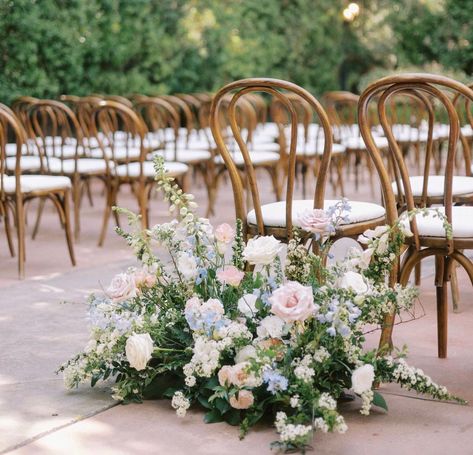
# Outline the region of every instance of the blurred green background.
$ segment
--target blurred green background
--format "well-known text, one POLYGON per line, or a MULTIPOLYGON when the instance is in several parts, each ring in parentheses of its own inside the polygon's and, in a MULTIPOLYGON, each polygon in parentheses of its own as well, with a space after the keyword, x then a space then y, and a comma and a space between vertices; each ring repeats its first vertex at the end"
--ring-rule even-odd
POLYGON ((344 89, 359 91, 371 80, 395 71, 423 70, 451 75, 466 81, 473 71, 473 0, 358 0, 359 14, 347 20, 342 13, 350 2, 337 0, 80 0, 0 0, 0 102, 9 103, 18 96, 56 97, 63 93, 81 95, 93 93, 122 94, 140 93, 153 94, 215 90, 228 81, 251 76, 267 76, 291 80, 319 95, 327 90, 344 89))

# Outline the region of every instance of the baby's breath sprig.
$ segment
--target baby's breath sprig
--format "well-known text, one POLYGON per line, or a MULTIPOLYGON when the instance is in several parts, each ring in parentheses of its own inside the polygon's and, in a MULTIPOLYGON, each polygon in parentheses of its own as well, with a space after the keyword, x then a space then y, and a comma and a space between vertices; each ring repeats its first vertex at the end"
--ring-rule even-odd
POLYGON ((197 205, 194 201, 194 196, 183 191, 175 181, 175 179, 167 174, 165 167, 164 158, 160 156, 156 156, 154 159, 155 179, 157 181, 158 189, 163 192, 165 201, 170 202, 169 212, 174 213, 177 209, 178 213, 178 216, 182 218, 186 217, 190 213, 194 213, 197 205))

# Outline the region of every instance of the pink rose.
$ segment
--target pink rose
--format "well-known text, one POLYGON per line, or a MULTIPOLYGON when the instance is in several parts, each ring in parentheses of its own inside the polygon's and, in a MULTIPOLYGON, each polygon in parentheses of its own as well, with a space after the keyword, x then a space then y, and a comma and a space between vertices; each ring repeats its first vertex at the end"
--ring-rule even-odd
POLYGON ((145 269, 141 269, 136 271, 135 271, 134 275, 135 283, 138 288, 143 287, 150 288, 154 286, 156 284, 157 280, 156 275, 152 273, 145 269))
POLYGON ((235 232, 233 228, 228 224, 227 223, 223 223, 218 226, 215 230, 215 237, 219 243, 220 242, 227 244, 232 242, 235 236, 235 232))
POLYGON ((315 209, 311 210, 306 210, 298 215, 298 223, 301 228, 305 231, 310 232, 316 234, 322 234, 329 231, 328 230, 331 220, 325 211, 321 209, 315 209))
POLYGON ((227 266, 225 269, 218 272, 217 275, 218 280, 223 283, 228 284, 231 286, 238 286, 243 278, 245 274, 234 266, 227 266))
POLYGON ((107 288, 106 293, 114 302, 121 302, 126 300, 132 298, 136 297, 137 293, 136 285, 134 276, 126 273, 122 273, 117 275, 113 278, 109 287, 107 288))
POLYGON ((276 315, 286 322, 303 321, 314 314, 318 309, 319 307, 314 304, 312 288, 308 286, 304 286, 297 282, 293 281, 288 281, 286 284, 274 291, 269 300, 271 304, 271 311, 276 315))
POLYGON ((238 393, 230 398, 229 402, 232 407, 236 409, 247 409, 253 405, 254 401, 254 397, 251 391, 245 390, 240 390, 238 393))
POLYGON ((226 386, 230 384, 230 376, 232 372, 232 367, 228 365, 225 365, 219 370, 218 375, 219 384, 222 386, 226 386))

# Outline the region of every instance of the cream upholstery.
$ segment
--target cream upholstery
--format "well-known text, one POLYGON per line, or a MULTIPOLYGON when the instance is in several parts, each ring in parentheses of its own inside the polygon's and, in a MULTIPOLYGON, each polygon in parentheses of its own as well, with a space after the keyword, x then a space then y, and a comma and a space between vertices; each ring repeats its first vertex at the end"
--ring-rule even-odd
POLYGON ((461 132, 464 137, 469 138, 473 137, 473 128, 470 126, 472 125, 466 125, 461 128, 461 132))
MULTIPOLYGON (((79 173, 84 174, 88 174, 105 173, 106 169, 106 161, 103 159, 81 158, 77 160, 77 169, 79 173)), ((75 160, 62 160, 62 166, 60 160, 55 161, 53 164, 50 162, 49 168, 51 172, 56 173, 63 172, 67 174, 71 174, 75 172, 75 160)), ((109 166, 112 167, 114 166, 114 162, 109 162, 109 166)))
MULTIPOLYGON (((467 194, 473 194, 473 177, 461 176, 454 176, 452 187, 454 196, 457 196, 467 194)), ((428 179, 427 195, 431 197, 441 197, 444 193, 444 176, 435 175, 431 175, 428 179)), ((422 189, 424 178, 423 176, 412 176, 410 179, 411 188, 414 197, 418 197, 422 196, 422 189)), ((394 181, 392 185, 394 193, 397 194, 397 185, 394 181)))
MULTIPOLYGON (((32 175, 21 175, 20 179, 21 192, 26 193, 38 191, 61 190, 71 188, 71 181, 68 177, 60 176, 32 175)), ((4 177, 4 191, 7 193, 14 193, 16 189, 16 178, 13 176, 4 177)))
MULTIPOLYGON (((131 147, 127 148, 124 146, 115 145, 113 152, 111 148, 105 146, 105 156, 110 159, 121 160, 139 159, 140 157, 141 151, 139 147, 131 147)), ((104 152, 100 149, 95 149, 90 152, 90 156, 93 158, 104 158, 104 152)))
MULTIPOLYGON (((30 172, 39 171, 41 168, 41 158, 38 156, 21 156, 20 166, 21 170, 30 172)), ((8 171, 14 171, 15 169, 17 160, 16 157, 7 157, 5 161, 5 166, 8 171)), ((51 165, 55 165, 60 164, 60 160, 57 158, 50 157, 46 160, 45 157, 43 162, 45 167, 47 166, 47 162, 51 165)))
MULTIPOLYGON (((351 210, 343 215, 348 215, 348 221, 340 224, 352 224, 372 220, 381 217, 385 215, 385 211, 384 207, 373 203, 353 201, 349 201, 351 210)), ((275 227, 285 227, 286 223, 286 202, 282 201, 263 205, 262 210, 263 219, 266 226, 275 227)), ((292 215, 293 222, 297 227, 297 221, 300 213, 304 211, 313 209, 313 200, 293 200, 292 215)), ((254 209, 248 213, 247 220, 249 224, 256 224, 256 215, 254 209)), ((339 202, 334 200, 325 200, 324 207, 325 210, 339 202)))
POLYGON ((178 162, 187 163, 191 163, 210 160, 212 154, 206 150, 180 150, 178 149, 175 156, 174 150, 157 151, 152 154, 154 156, 163 156, 165 160, 170 161, 174 161, 175 157, 178 162))
MULTIPOLYGON (((473 238, 473 207, 469 206, 454 206, 452 209, 452 216, 453 238, 473 238)), ((445 230, 443 226, 443 221, 437 216, 436 209, 428 209, 429 213, 425 218, 422 214, 416 215, 416 222, 418 230, 420 236, 431 237, 445 237, 445 230)), ((404 219, 404 225, 409 227, 409 221, 404 219)), ((444 208, 442 207, 437 209, 444 214, 444 208)))
MULTIPOLYGON (((280 159, 280 155, 274 152, 258 151, 249 152, 250 158, 253 164, 260 164, 270 162, 276 162, 280 159)), ((239 152, 232 152, 231 155, 234 161, 237 166, 243 166, 244 162, 243 155, 239 152)), ((223 164, 224 162, 222 156, 215 157, 215 162, 219 164, 223 164)))
MULTIPOLYGON (((344 138, 340 141, 347 149, 358 150, 362 150, 367 148, 362 137, 360 135, 355 137, 344 138)), ((385 137, 373 136, 373 139, 377 148, 388 148, 388 142, 385 137)))
MULTIPOLYGON (((321 156, 324 151, 325 142, 322 140, 318 140, 317 142, 311 141, 305 144, 297 145, 297 156, 313 156, 317 155, 321 156)), ((332 148, 332 154, 337 154, 344 153, 346 149, 342 144, 333 143, 332 148)))
MULTIPOLYGON (((123 177, 140 177, 140 162, 134 162, 117 166, 116 171, 116 175, 123 177)), ((177 162, 165 162, 164 165, 167 172, 172 175, 180 175, 185 173, 188 171, 188 167, 186 164, 177 162)), ((154 163, 151 161, 144 161, 143 164, 143 172, 144 176, 149 177, 154 177, 155 175, 154 163)))

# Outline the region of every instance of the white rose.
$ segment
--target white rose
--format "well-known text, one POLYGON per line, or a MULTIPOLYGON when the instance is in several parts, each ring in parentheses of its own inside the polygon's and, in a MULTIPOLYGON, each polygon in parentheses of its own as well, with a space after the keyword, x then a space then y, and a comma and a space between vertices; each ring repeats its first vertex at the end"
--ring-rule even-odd
POLYGON ((358 294, 363 294, 368 291, 368 287, 364 279, 361 274, 351 271, 347 271, 343 276, 338 279, 337 283, 338 287, 342 289, 351 290, 358 294))
POLYGON ((275 338, 280 338, 283 333, 284 321, 277 316, 267 316, 262 320, 257 328, 257 333, 260 338, 264 338, 268 337, 275 338))
POLYGON ((371 390, 373 382, 375 377, 374 368, 371 364, 365 364, 356 369, 352 374, 352 389, 356 394, 360 395, 364 392, 371 390))
POLYGON ((238 310, 247 317, 250 318, 254 316, 258 311, 256 307, 257 296, 253 294, 244 294, 238 301, 238 310))
POLYGON ((197 264, 195 258, 191 256, 184 252, 181 252, 178 257, 177 264, 178 269, 180 274, 182 275, 185 280, 194 280, 197 276, 197 264))
POLYGON ((362 234, 358 237, 358 242, 362 243, 363 244, 367 244, 369 241, 382 236, 382 235, 387 233, 389 229, 389 225, 382 225, 384 226, 379 226, 374 229, 375 230, 369 229, 367 230, 362 234))
POLYGON ((143 334, 133 334, 127 339, 125 349, 126 356, 130 366, 134 368, 138 371, 144 370, 148 362, 151 358, 154 347, 153 341, 148 333, 143 334))
POLYGON ((243 252, 243 258, 252 265, 268 265, 272 263, 281 250, 282 248, 281 242, 273 236, 261 236, 256 238, 251 238, 248 242, 243 252))
POLYGON ((107 288, 106 293, 114 302, 121 302, 126 300, 132 298, 136 297, 136 285, 134 275, 125 273, 120 273, 113 278, 109 287, 107 288))
POLYGON ((238 351, 236 355, 234 360, 236 364, 244 362, 250 359, 251 358, 256 358, 257 354, 255 347, 251 345, 247 345, 238 351))

